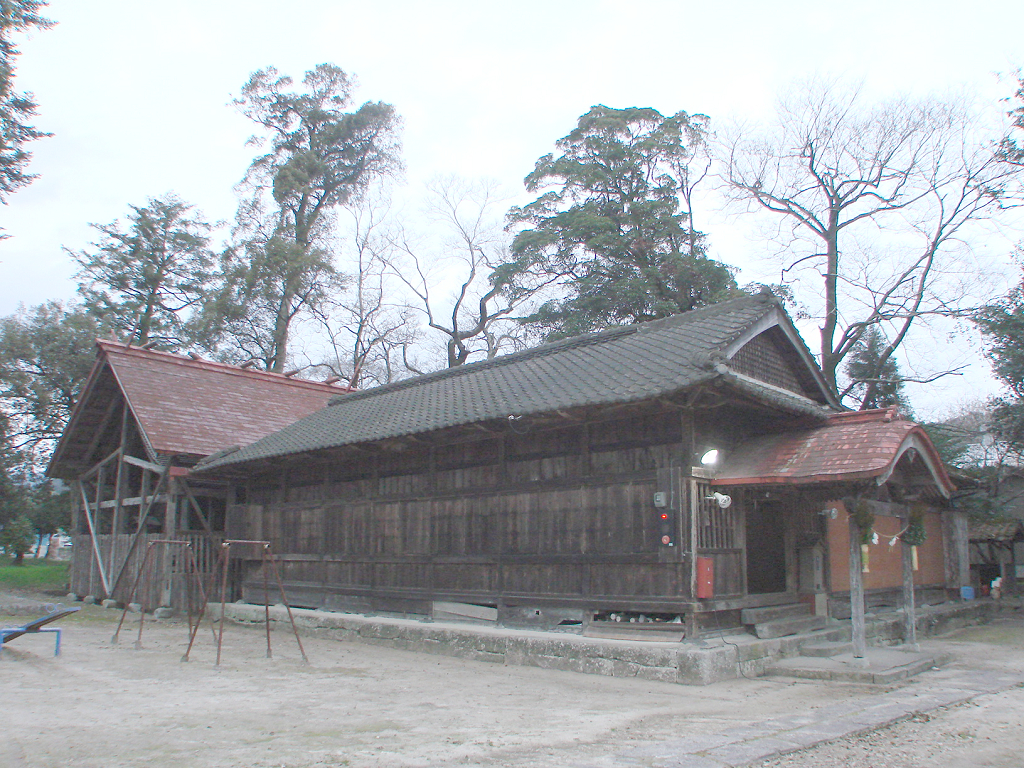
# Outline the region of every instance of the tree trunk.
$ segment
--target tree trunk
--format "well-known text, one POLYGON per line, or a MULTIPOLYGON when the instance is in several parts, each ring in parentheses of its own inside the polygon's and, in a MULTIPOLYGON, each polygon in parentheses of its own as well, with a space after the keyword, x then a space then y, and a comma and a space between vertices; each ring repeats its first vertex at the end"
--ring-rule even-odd
POLYGON ((821 367, 826 381, 833 390, 837 390, 837 369, 841 361, 836 354, 835 345, 835 336, 838 325, 838 263, 839 259, 838 246, 838 211, 833 209, 829 211, 829 227, 824 236, 826 247, 825 302, 825 312, 824 323, 821 329, 821 367))
POLYGON ((271 372, 281 373, 285 370, 292 305, 294 298, 294 293, 290 285, 286 285, 279 307, 276 319, 272 338, 273 344, 273 362, 269 369, 271 372))

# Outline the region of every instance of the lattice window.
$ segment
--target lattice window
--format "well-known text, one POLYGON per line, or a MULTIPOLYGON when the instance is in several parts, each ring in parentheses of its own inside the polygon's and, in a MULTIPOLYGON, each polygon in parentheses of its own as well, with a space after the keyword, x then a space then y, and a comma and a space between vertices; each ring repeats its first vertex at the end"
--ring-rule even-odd
POLYGON ((768 331, 760 334, 742 347, 729 362, 736 371, 773 385, 795 392, 802 393, 803 389, 792 368, 769 335, 768 331))
POLYGON ((708 483, 696 482, 697 547, 703 549, 734 549, 737 545, 736 531, 739 519, 738 505, 734 504, 723 510, 712 495, 712 489, 708 483))

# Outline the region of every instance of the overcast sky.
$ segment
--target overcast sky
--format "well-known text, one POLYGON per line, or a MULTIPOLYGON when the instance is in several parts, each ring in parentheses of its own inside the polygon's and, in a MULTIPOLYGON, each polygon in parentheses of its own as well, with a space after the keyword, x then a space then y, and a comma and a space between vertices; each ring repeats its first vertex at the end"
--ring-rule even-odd
MULTIPOLYGON (((37 126, 55 135, 32 145, 37 182, 12 197, 0 216, 10 239, 0 243, 0 316, 47 299, 71 297, 73 268, 61 248, 82 249, 94 238, 87 223, 108 223, 125 214, 129 205, 173 190, 213 220, 231 220, 235 207, 234 187, 256 151, 244 144, 253 127, 229 103, 253 70, 270 65, 297 78, 320 62, 332 62, 358 77, 357 101, 380 100, 393 104, 404 118, 404 153, 410 189, 441 173, 494 178, 516 191, 533 166, 591 105, 652 106, 667 114, 682 110, 707 113, 715 122, 731 118, 756 121, 770 116, 776 95, 796 80, 818 73, 861 81, 870 96, 923 95, 965 90, 992 104, 1014 92, 1012 73, 1024 64, 1024 1, 958 2, 709 2, 521 0, 514 3, 315 0, 174 0, 52 0, 46 14, 59 24, 22 42, 17 87, 32 91, 40 105, 37 126)), ((744 235, 734 218, 719 216, 707 224, 713 257, 746 268, 750 280, 763 245, 744 235)), ((914 402, 927 409, 993 389, 980 362, 967 377, 946 383, 914 402)), ((999 238, 989 247, 1006 250, 999 238)))

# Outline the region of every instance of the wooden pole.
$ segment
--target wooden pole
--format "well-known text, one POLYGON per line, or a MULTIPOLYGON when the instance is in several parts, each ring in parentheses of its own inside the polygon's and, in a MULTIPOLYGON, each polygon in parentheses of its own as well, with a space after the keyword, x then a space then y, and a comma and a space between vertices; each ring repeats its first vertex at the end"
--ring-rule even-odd
POLYGON ((861 660, 865 666, 866 644, 865 608, 862 569, 861 533, 860 528, 852 514, 849 518, 849 565, 853 655, 857 660, 861 660))
POLYGON ((903 582, 902 586, 904 634, 904 643, 914 651, 919 651, 916 633, 916 610, 913 577, 913 546, 901 541, 902 553, 902 572, 903 582))
POLYGON ((79 482, 79 490, 80 490, 87 522, 94 555, 100 574, 102 585, 105 592, 105 597, 110 595, 110 586, 106 571, 99 546, 98 537, 98 532, 96 528, 90 508, 90 504, 83 486, 79 482))
MULTIPOLYGON (((177 507, 179 496, 179 482, 169 477, 167 483, 166 500, 163 527, 164 535, 171 539, 175 538, 177 527, 177 507)), ((163 572, 160 577, 163 584, 161 599, 161 605, 170 607, 173 603, 173 559, 170 552, 166 552, 163 567, 163 572)))

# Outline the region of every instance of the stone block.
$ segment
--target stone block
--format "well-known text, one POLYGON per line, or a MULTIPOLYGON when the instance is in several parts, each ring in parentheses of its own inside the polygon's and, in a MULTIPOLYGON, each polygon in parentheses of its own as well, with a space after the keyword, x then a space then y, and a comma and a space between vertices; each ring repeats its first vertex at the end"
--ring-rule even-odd
POLYGON ((825 628, 827 621, 824 617, 815 616, 780 619, 756 625, 755 630, 758 637, 764 639, 778 638, 788 635, 801 634, 825 628))
POLYGON ((677 682, 685 684, 705 685, 722 680, 738 677, 737 661, 735 648, 730 646, 710 649, 705 648, 688 650, 677 653, 677 682))
POLYGON ((741 623, 749 625, 759 624, 785 618, 804 617, 810 616, 810 609, 804 602, 784 605, 742 609, 741 614, 741 623))
POLYGON ((118 602, 116 600, 108 598, 103 600, 101 604, 103 608, 108 609, 117 609, 120 607, 118 602))
POLYGON ((849 642, 827 642, 822 642, 806 643, 800 646, 800 654, 804 656, 813 657, 829 657, 844 653, 848 653, 852 652, 852 644, 849 642))
POLYGON ((171 618, 174 614, 174 610, 170 607, 164 606, 156 608, 153 612, 154 618, 159 619, 166 619, 171 618))

